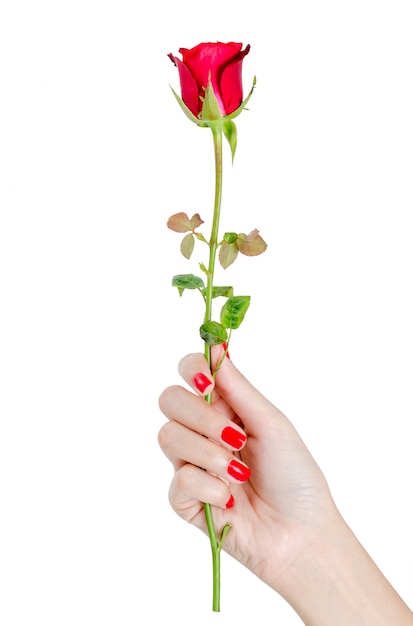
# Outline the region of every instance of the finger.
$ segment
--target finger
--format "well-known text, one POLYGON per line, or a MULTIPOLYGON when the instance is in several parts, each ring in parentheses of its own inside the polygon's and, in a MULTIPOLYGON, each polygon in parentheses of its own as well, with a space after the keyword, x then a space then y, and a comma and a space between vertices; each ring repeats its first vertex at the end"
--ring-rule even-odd
MULTIPOLYGON (((217 478, 192 465, 185 464, 176 474, 171 484, 169 492, 170 503, 175 511, 188 522, 193 522, 196 517, 200 512, 203 513, 203 504, 205 502, 223 509, 234 507, 235 501, 230 490, 230 486, 217 478)), ((201 519, 202 525, 205 526, 205 519, 202 513, 201 519)))
MULTIPOLYGON (((228 419, 233 420, 234 416, 234 412, 230 406, 224 401, 220 397, 215 388, 215 381, 204 355, 199 353, 192 353, 182 358, 178 366, 179 372, 184 380, 189 385, 200 395, 205 396, 212 392, 212 403, 219 412, 226 415, 228 419), (212 381, 212 386, 207 385, 212 381)), ((226 344, 222 344, 222 353, 221 358, 225 358, 227 354, 226 349, 226 344)))
POLYGON ((229 450, 205 437, 187 428, 175 421, 165 423, 159 433, 158 438, 160 446, 164 453, 176 468, 180 468, 183 464, 188 463, 201 468, 216 476, 220 476, 223 480, 237 484, 244 483, 250 477, 250 471, 246 464, 232 454, 229 450))
POLYGON ((178 371, 185 381, 201 396, 205 396, 212 392, 214 385, 214 380, 205 358, 201 353, 194 353, 188 355, 181 360, 178 366, 178 371))
POLYGON ((168 419, 178 422, 187 428, 200 434, 224 446, 233 450, 241 450, 244 446, 246 442, 246 436, 241 427, 234 423, 225 415, 201 398, 180 386, 174 386, 166 388, 159 398, 159 405, 161 410, 168 419))
POLYGON ((264 437, 268 434, 268 428, 277 427, 291 429, 293 428, 287 417, 256 389, 234 365, 229 358, 222 359, 222 346, 214 346, 211 351, 213 367, 220 363, 215 379, 215 389, 220 395, 232 408, 241 420, 248 435, 264 437))

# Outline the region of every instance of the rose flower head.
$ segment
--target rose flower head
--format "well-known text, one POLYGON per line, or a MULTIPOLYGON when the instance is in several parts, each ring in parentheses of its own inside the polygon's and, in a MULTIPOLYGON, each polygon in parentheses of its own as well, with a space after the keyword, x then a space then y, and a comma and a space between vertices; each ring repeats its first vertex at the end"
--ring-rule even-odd
POLYGON ((243 100, 242 75, 242 66, 243 60, 250 50, 250 44, 242 51, 242 43, 231 42, 227 43, 215 42, 217 43, 201 43, 190 49, 182 48, 178 49, 182 56, 182 60, 171 54, 167 55, 178 68, 183 102, 197 120, 218 119, 229 115, 238 110, 243 100))

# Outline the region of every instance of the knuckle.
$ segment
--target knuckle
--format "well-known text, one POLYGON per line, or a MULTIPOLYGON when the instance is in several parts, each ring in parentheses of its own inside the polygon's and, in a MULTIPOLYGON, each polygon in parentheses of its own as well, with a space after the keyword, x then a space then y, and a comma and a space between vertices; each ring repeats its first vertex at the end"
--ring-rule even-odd
POLYGON ((175 478, 178 491, 183 495, 187 497, 192 497, 194 492, 194 486, 196 486, 198 473, 197 469, 193 466, 189 464, 186 464, 178 471, 175 478))
POLYGON ((159 445, 163 451, 167 451, 171 448, 171 444, 174 438, 173 431, 175 430, 175 426, 174 422, 166 422, 161 428, 158 433, 158 441, 159 445))
POLYGON ((192 370, 196 371, 196 369, 205 365, 205 360, 204 356, 200 353, 190 353, 185 356, 179 361, 178 368, 178 372, 185 378, 192 370))
POLYGON ((177 387, 175 386, 169 386, 160 394, 158 402, 160 410, 166 415, 167 415, 168 411, 168 407, 170 403, 172 398, 176 393, 177 387))

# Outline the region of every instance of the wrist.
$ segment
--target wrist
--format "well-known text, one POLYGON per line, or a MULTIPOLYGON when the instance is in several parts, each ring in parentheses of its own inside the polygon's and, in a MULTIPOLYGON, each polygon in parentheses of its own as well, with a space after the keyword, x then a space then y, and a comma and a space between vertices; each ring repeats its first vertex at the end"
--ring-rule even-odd
POLYGON ((391 626, 398 624, 413 626, 413 614, 401 599, 361 545, 336 509, 323 527, 315 533, 300 553, 278 579, 275 588, 295 610, 307 626, 346 626, 350 625, 355 626, 391 626))

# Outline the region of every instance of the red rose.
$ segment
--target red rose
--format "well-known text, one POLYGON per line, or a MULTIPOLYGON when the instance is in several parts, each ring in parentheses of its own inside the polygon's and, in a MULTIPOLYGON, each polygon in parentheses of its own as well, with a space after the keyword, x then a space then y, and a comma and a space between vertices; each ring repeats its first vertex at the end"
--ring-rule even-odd
POLYGON ((180 48, 179 52, 183 55, 181 60, 171 54, 167 55, 178 68, 181 86, 182 100, 195 117, 199 117, 203 105, 202 101, 210 79, 212 89, 222 116, 232 114, 241 104, 243 99, 242 78, 242 59, 249 53, 250 45, 246 46, 245 50, 241 50, 243 44, 234 42, 226 43, 216 42, 218 43, 202 43, 191 49, 180 48))

